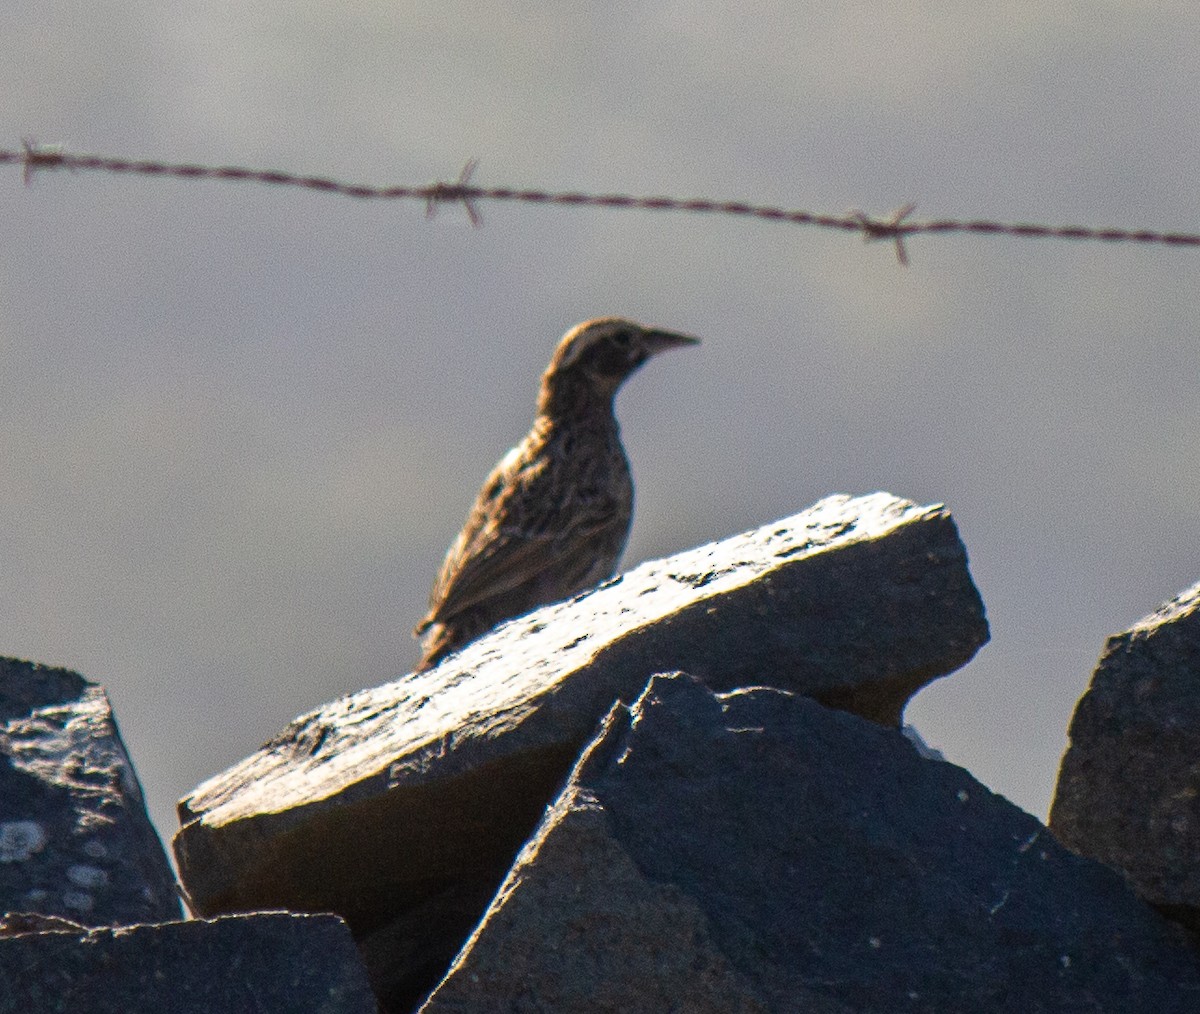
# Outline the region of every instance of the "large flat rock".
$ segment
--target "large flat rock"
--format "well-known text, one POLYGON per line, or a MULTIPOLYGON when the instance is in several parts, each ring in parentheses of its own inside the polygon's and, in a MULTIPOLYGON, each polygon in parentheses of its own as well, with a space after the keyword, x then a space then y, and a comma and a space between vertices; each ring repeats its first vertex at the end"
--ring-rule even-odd
POLYGON ((178 919, 182 913, 175 880, 162 845, 148 817, 138 779, 120 736, 104 689, 71 671, 7 657, 0 662, 0 913, 15 911, 62 917, 90 926, 178 919))
POLYGON ((923 758, 901 734, 782 691, 759 687, 718 696, 687 676, 657 676, 632 708, 617 705, 529 844, 523 850, 484 919, 421 1014, 469 1014, 483 1010, 555 1012, 812 1012, 822 1014, 1065 1014, 1186 1014, 1200 1010, 1200 970, 1183 932, 1138 900, 1117 874, 1060 846, 1041 824, 952 764, 923 758))
POLYGON ((859 498, 831 497, 803 513, 730 539, 644 565, 586 594, 510 622, 432 670, 354 694, 297 720, 259 752, 202 785, 181 803, 175 853, 194 907, 201 915, 273 907, 341 913, 360 937, 410 941, 411 961, 436 981, 614 700, 635 700, 653 673, 686 668, 721 688, 771 683, 894 725, 916 689, 964 664, 988 638, 983 609, 952 519, 941 506, 920 506, 882 493, 859 498), (420 911, 416 925, 404 914, 420 911))

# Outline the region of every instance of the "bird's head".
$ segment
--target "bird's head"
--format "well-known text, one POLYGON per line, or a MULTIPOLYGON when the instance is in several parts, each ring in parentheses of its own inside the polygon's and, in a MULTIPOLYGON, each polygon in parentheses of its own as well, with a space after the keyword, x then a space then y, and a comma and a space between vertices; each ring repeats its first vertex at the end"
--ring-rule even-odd
POLYGON ((584 322, 571 329, 560 342, 542 379, 541 407, 549 408, 557 396, 567 396, 573 399, 588 395, 611 400, 622 383, 651 357, 668 349, 698 344, 698 339, 691 336, 644 325, 624 318, 608 317, 584 322))

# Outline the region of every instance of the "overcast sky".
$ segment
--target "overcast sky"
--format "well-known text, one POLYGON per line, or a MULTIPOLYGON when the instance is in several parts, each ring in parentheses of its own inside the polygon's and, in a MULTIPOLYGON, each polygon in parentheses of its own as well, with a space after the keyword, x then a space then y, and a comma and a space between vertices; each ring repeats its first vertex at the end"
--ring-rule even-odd
MULTIPOLYGON (((262 743, 299 712, 408 671, 430 582, 487 469, 529 426, 538 377, 562 331, 584 318, 615 312, 702 336, 704 345, 655 360, 629 384, 617 403, 639 495, 627 566, 792 514, 830 493, 884 491, 952 508, 989 612, 993 641, 966 668, 922 692, 907 713, 929 741, 996 790, 1044 818, 1072 710, 1105 641, 1199 578, 1197 250, 983 237, 914 237, 904 269, 888 244, 820 230, 707 216, 483 204, 480 230, 451 206, 427 221, 420 203, 378 203, 239 184, 42 172, 28 188, 12 166, 0 172, 4 228, 0 251, 0 653, 71 667, 107 686, 161 832, 174 833, 174 800, 262 743)), ((452 179, 474 157, 479 184, 734 198, 834 213, 918 204, 916 215, 1200 230, 1197 187, 1200 8, 1168 3, 619 4, 516 3, 485 8, 452 0, 340 4, 21 0, 0 7, 0 148, 29 138, 83 152, 297 170, 386 185, 452 179)))

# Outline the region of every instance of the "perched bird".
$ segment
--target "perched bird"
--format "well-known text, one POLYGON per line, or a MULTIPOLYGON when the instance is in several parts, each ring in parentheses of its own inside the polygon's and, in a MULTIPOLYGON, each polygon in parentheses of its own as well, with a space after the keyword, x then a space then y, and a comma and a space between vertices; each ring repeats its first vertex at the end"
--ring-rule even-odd
POLYGON ((632 519, 633 491, 631 475, 614 412, 614 398, 622 383, 651 357, 664 350, 698 343, 693 337, 610 316, 579 324, 562 338, 541 381, 535 418, 530 432, 501 459, 486 480, 460 534, 447 553, 432 590, 429 611, 414 630, 415 636, 426 635, 419 669, 426 669, 503 621, 584 591, 612 575, 624 548, 632 519))

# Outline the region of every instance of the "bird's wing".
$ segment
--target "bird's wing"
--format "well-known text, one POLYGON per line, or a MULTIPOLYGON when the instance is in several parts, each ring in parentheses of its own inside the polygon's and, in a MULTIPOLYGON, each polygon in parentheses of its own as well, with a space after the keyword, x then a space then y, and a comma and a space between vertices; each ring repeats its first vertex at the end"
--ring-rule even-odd
POLYGON ((509 454, 488 479, 465 526, 445 560, 433 590, 430 610, 417 630, 448 620, 467 609, 526 584, 550 568, 563 568, 567 558, 575 555, 615 526, 627 527, 628 519, 616 498, 600 495, 564 502, 562 491, 555 490, 544 466, 509 454))

